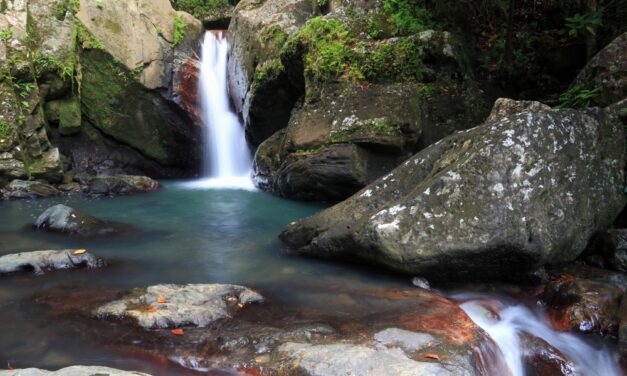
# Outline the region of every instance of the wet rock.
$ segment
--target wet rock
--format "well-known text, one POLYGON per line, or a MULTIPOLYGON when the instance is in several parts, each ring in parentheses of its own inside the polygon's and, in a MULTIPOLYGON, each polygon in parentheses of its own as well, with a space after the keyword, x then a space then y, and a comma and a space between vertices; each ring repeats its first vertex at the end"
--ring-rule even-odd
POLYGON ((389 328, 375 334, 374 337, 375 342, 386 347, 401 347, 405 352, 410 354, 428 347, 434 346, 440 342, 433 337, 434 336, 424 333, 419 333, 396 328, 389 328))
POLYGON ((552 272, 552 278, 539 292, 538 297, 546 306, 547 312, 554 327, 560 330, 576 330, 586 333, 599 333, 617 336, 620 322, 619 310, 622 298, 627 288, 627 279, 622 274, 589 267, 575 266, 552 272))
POLYGON ((41 369, 32 368, 24 369, 4 370, 0 370, 0 375, 3 376, 97 376, 150 376, 149 374, 132 371, 126 371, 100 366, 71 366, 69 367, 63 368, 56 371, 49 371, 41 369))
POLYGON ((618 344, 619 352, 623 358, 627 357, 627 294, 624 294, 622 298, 618 313, 619 319, 618 344))
POLYGON ((81 213, 70 207, 60 204, 47 208, 37 219, 34 225, 38 230, 52 232, 57 232, 76 235, 87 236, 95 236, 108 235, 117 232, 129 231, 131 226, 123 224, 103 221, 91 216, 81 213))
POLYGON ((522 335, 523 357, 524 367, 527 375, 548 376, 556 375, 571 376, 575 376, 580 375, 575 364, 558 350, 551 346, 544 340, 528 335, 522 335))
POLYGON ((133 318, 142 328, 166 328, 186 326, 192 326, 203 327, 217 320, 231 317, 230 309, 238 309, 238 304, 246 305, 252 303, 261 302, 265 299, 256 292, 247 288, 235 285, 204 284, 170 285, 156 285, 141 289, 134 290, 120 300, 114 301, 97 308, 93 314, 100 318, 113 319, 133 318), (166 298, 166 302, 158 303, 158 297, 166 298), (153 306, 157 309, 148 309, 153 306))
POLYGON ((610 268, 622 272, 627 272, 627 229, 610 229, 610 230, 596 234, 581 257, 594 265, 610 268))
POLYGON ((412 284, 417 287, 428 290, 430 289, 430 285, 428 281, 424 278, 418 277, 414 277, 412 280, 412 284))
POLYGON ((145 176, 119 175, 113 176, 98 176, 89 178, 86 182, 87 186, 86 192, 93 195, 108 195, 113 196, 126 195, 130 195, 154 191, 158 189, 160 185, 157 181, 145 176))
POLYGON ((593 90, 596 89, 600 92, 597 97, 593 98, 594 102, 598 105, 605 106, 612 104, 627 97, 627 58, 627 32, 619 36, 604 48, 592 58, 578 75, 572 85, 573 87, 578 86, 583 89, 593 90))
POLYGON ((574 260, 584 249, 595 232, 609 227, 626 202, 623 192, 625 146, 622 125, 613 112, 594 109, 584 112, 571 110, 525 111, 448 137, 417 154, 387 175, 374 182, 345 201, 309 218, 290 224, 279 237, 296 253, 328 258, 359 259, 406 273, 415 273, 432 280, 475 280, 507 277, 534 270, 544 264, 574 260))
POLYGON ((76 254, 74 250, 46 250, 40 251, 25 252, 0 256, 0 274, 31 271, 37 274, 42 274, 46 271, 74 268, 97 268, 103 266, 104 262, 96 256, 88 252, 76 254))
POLYGON ((294 343, 286 343, 278 348, 277 352, 283 358, 287 374, 312 375, 343 375, 347 374, 372 375, 412 375, 416 376, 425 375, 471 375, 475 373, 470 370, 465 370, 454 366, 437 363, 415 361, 409 358, 399 349, 382 349, 376 350, 365 346, 345 344, 314 345, 294 343))
POLYGON ((43 197, 50 197, 59 195, 60 193, 54 186, 40 181, 35 181, 13 180, 3 189, 3 199, 23 199, 43 197))

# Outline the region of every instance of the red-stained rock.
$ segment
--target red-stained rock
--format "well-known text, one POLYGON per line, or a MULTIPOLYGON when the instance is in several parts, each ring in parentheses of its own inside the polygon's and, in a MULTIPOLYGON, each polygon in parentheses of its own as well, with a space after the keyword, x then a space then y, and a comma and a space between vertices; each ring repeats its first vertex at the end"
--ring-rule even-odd
POLYGON ((196 124, 201 124, 202 114, 201 116, 200 101, 200 92, 198 87, 200 72, 200 60, 196 57, 189 57, 181 67, 178 73, 178 83, 175 88, 176 94, 179 100, 179 104, 190 116, 196 124))
POLYGON ((558 330, 576 330, 587 333, 592 332, 617 336, 619 323, 619 309, 622 297, 627 287, 627 282, 622 274, 594 268, 581 266, 572 266, 567 269, 552 272, 552 278, 539 291, 538 297, 546 306, 548 316, 554 328, 558 330))

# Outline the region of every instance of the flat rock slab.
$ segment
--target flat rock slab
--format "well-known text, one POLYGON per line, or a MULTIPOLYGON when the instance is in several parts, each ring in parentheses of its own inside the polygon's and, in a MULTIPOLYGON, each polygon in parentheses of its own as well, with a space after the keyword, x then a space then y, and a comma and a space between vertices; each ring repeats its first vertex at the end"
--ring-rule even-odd
POLYGON ((147 329, 156 328, 171 328, 185 326, 192 326, 203 327, 217 320, 231 317, 231 313, 249 303, 261 302, 265 299, 258 293, 243 286, 219 284, 189 284, 185 285, 163 284, 133 290, 121 299, 105 304, 94 311, 95 316, 99 318, 112 318, 116 319, 133 318, 142 327, 147 329))
POLYGON ((97 376, 150 376, 149 374, 130 371, 125 371, 107 367, 97 366, 71 366, 55 371, 49 371, 35 368, 8 370, 0 370, 0 376, 97 376))
POLYGON ((375 334, 374 337, 375 343, 388 347, 399 347, 405 351, 410 353, 418 351, 426 347, 429 347, 439 343, 439 341, 429 334, 409 331, 397 328, 389 328, 375 334))
POLYGON ((121 234, 129 233, 135 230, 132 225, 101 220, 85 214, 65 205, 59 204, 49 207, 36 219, 35 226, 38 230, 84 236, 101 236, 113 234, 121 234))
POLYGON ((75 268, 97 268, 104 265, 104 261, 98 257, 88 252, 80 254, 74 254, 75 250, 44 250, 38 251, 24 252, 0 256, 0 274, 28 271, 32 271, 36 274, 42 274, 46 271, 75 268))
POLYGON ((374 376, 383 375, 413 376, 466 375, 471 373, 459 367, 452 367, 448 369, 445 365, 437 363, 416 361, 408 358, 401 349, 373 349, 365 346, 349 344, 314 345, 294 343, 286 343, 277 350, 282 356, 287 358, 285 363, 293 372, 300 371, 304 375, 328 376, 345 375, 367 375, 374 376))

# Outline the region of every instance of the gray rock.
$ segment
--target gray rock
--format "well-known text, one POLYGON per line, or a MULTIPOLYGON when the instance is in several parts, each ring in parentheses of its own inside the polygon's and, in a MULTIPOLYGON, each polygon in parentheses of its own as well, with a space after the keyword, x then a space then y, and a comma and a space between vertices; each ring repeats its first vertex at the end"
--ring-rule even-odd
POLYGON ((36 274, 42 274, 46 271, 53 270, 88 267, 86 268, 97 268, 103 266, 104 262, 96 256, 88 252, 78 254, 74 254, 75 250, 45 250, 37 251, 25 252, 0 256, 0 274, 11 273, 25 271, 32 271, 36 274))
POLYGON ((381 349, 377 350, 363 346, 348 344, 312 345, 296 343, 286 343, 278 348, 278 353, 285 358, 285 365, 288 371, 295 372, 303 372, 298 374, 322 376, 359 375, 380 376, 404 375, 402 376, 468 375, 473 374, 471 371, 454 366, 437 363, 415 361, 409 358, 399 349, 381 349))
POLYGON ((113 176, 98 176, 90 178, 87 182, 88 188, 87 193, 99 195, 109 195, 114 196, 135 194, 154 191, 158 189, 160 185, 157 181, 145 176, 119 175, 113 176))
POLYGON ((574 260, 583 250, 594 232, 609 227, 626 202, 623 192, 625 145, 623 126, 613 112, 595 109, 584 112, 571 110, 527 111, 450 136, 415 155, 389 174, 371 184, 345 201, 314 216, 291 224, 280 236, 295 252, 322 257, 357 258, 404 272, 419 274, 431 280, 497 278, 533 270, 542 264, 574 260))
POLYGON ((430 285, 428 280, 424 278, 420 277, 414 277, 412 280, 412 284, 417 287, 428 290, 430 289, 430 285))
POLYGON ((34 226, 39 230, 86 236, 107 235, 116 232, 121 232, 130 230, 131 226, 123 224, 103 221, 91 216, 81 213, 70 207, 60 204, 47 208, 37 219, 34 226))
POLYGON ((53 186, 44 182, 36 181, 13 180, 3 189, 3 199, 21 199, 43 197, 50 197, 59 195, 61 193, 53 186))
POLYGON ((577 85, 588 90, 599 89, 599 95, 594 100, 596 104, 606 106, 623 99, 627 98, 627 32, 625 32, 605 47, 591 59, 573 82, 573 86, 577 85))
POLYGON ((495 102, 486 122, 492 122, 508 116, 528 110, 536 111, 543 110, 549 110, 551 107, 540 102, 535 101, 515 100, 507 98, 498 98, 495 102))
POLYGON ((243 286, 216 284, 189 284, 185 285, 163 284, 134 290, 120 300, 113 301, 98 308, 93 312, 95 316, 101 318, 131 318, 137 321, 138 325, 146 329, 155 328, 168 328, 186 326, 193 326, 204 327, 217 320, 231 317, 230 311, 239 309, 238 304, 244 305, 257 302, 261 302, 265 299, 258 293, 243 286), (157 303, 158 296, 168 299, 166 303, 157 303), (151 312, 146 309, 151 306, 156 308, 155 312, 151 312))
POLYGON ((131 371, 126 371, 100 366, 71 366, 69 367, 63 368, 56 371, 49 371, 35 368, 8 370, 0 370, 0 376, 150 376, 149 374, 131 371))
POLYGON ((436 346, 440 342, 429 334, 423 333, 419 333, 396 328, 389 328, 375 334, 374 337, 375 342, 386 347, 399 347, 409 354, 420 350, 426 347, 436 346))
POLYGON ((24 164, 16 158, 15 159, 11 153, 4 152, 6 153, 0 153, 0 186, 9 181, 16 179, 22 179, 27 177, 27 175, 24 164))

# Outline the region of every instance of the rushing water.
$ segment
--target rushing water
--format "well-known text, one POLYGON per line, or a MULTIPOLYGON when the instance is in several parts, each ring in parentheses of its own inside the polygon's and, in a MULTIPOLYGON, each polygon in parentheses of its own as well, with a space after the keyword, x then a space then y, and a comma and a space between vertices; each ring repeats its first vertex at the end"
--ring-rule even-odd
POLYGON ((512 302, 491 296, 461 295, 456 298, 465 302, 460 306, 472 320, 487 333, 497 346, 500 354, 497 354, 503 364, 493 360, 489 366, 488 371, 492 374, 509 374, 513 376, 523 376, 527 375, 524 364, 525 344, 522 335, 527 335, 541 340, 561 353, 574 364, 574 369, 570 370, 580 375, 623 375, 622 371, 605 346, 595 346, 570 333, 558 332, 552 329, 543 315, 539 312, 534 312, 520 303, 512 302))
POLYGON ((191 183, 191 187, 228 188, 236 188, 253 189, 253 184, 250 176, 251 164, 251 154, 245 139, 244 130, 236 114, 232 111, 227 90, 227 75, 228 41, 222 31, 206 31, 202 45, 202 52, 199 87, 203 120, 205 124, 205 152, 203 172, 204 179, 191 183))

